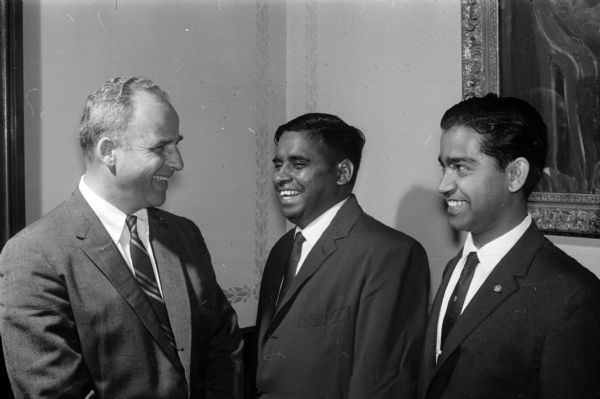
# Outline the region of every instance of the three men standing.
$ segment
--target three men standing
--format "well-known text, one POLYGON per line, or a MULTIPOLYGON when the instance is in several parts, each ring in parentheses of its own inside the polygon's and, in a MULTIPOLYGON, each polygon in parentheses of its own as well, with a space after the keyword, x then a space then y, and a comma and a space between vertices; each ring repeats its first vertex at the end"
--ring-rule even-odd
MULTIPOLYGON (((429 278, 427 257, 420 243, 365 214, 352 193, 365 140, 361 131, 333 115, 313 113, 299 116, 276 130, 273 184, 284 215, 295 226, 274 245, 265 267, 257 311, 257 396, 276 399, 383 399, 418 398, 592 398, 600 395, 600 282, 595 276, 543 237, 527 213, 527 198, 540 179, 546 153, 546 128, 539 114, 525 101, 489 95, 460 102, 443 115, 439 162, 444 173, 438 189, 445 198, 450 226, 469 233, 462 251, 448 263, 426 324, 429 278)), ((184 167, 177 145, 181 139, 178 117, 165 92, 146 78, 115 78, 88 97, 80 126, 80 141, 86 160, 86 172, 70 199, 8 241, 0 258, 0 329, 8 373, 16 397, 107 398, 242 398, 242 344, 236 316, 217 283, 206 246, 198 228, 191 221, 155 208, 165 201, 169 178, 184 167)))

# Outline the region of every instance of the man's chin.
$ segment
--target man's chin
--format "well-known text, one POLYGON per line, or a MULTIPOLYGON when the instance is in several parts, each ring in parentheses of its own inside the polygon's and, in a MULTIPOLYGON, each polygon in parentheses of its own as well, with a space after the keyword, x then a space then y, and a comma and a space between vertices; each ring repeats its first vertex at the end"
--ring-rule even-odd
POLYGON ((296 213, 290 212, 282 212, 283 216, 290 222, 296 224, 297 219, 298 221, 298 216, 296 213))
POLYGON ((282 206, 281 209, 282 215, 290 222, 296 224, 296 223, 300 216, 300 212, 297 210, 291 207, 282 206))
POLYGON ((468 222, 463 219, 460 218, 455 216, 448 216, 448 223, 454 230, 461 231, 469 231, 469 229, 468 222))
POLYGON ((163 205, 165 203, 166 199, 166 195, 161 195, 163 196, 155 196, 150 202, 149 200, 150 207, 159 207, 163 205))

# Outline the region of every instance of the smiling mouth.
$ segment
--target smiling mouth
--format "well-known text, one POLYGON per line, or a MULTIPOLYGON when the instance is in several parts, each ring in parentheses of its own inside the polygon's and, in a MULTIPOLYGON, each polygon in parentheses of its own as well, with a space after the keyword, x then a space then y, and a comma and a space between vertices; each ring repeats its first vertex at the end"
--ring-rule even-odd
POLYGON ((157 183, 161 186, 163 187, 167 187, 168 185, 168 178, 169 177, 156 175, 152 177, 152 180, 157 183))
POLYGON ((458 210, 463 207, 466 206, 467 202, 468 201, 456 200, 446 200, 446 202, 448 206, 448 210, 454 211, 452 210, 458 210))
POLYGON ((285 200, 292 199, 300 194, 300 191, 296 190, 282 190, 278 192, 278 194, 280 199, 285 200))

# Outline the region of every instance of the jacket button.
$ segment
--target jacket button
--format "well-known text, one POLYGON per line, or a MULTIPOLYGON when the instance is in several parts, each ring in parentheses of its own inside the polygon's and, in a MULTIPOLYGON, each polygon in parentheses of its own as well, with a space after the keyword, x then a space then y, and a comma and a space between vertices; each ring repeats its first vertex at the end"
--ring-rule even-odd
POLYGON ((261 397, 264 393, 264 390, 260 387, 256 387, 256 393, 257 397, 261 397))

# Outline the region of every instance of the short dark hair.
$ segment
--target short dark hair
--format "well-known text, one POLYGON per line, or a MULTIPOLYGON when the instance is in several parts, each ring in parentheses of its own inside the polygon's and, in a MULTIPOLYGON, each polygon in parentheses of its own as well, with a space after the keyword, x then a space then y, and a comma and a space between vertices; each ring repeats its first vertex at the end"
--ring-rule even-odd
POLYGON ((441 128, 445 131, 457 126, 464 126, 472 129, 481 135, 481 152, 495 159, 498 167, 502 172, 514 160, 519 157, 523 157, 527 159, 530 165, 530 170, 523 188, 524 195, 528 196, 537 185, 542 175, 547 149, 547 127, 538 111, 526 101, 513 97, 499 97, 492 92, 482 97, 472 97, 458 103, 446 111, 441 120, 441 128))
POLYGON ((169 96, 157 85, 149 79, 138 76, 118 77, 107 81, 97 90, 87 97, 79 127, 79 139, 84 154, 88 159, 92 159, 94 147, 102 137, 109 137, 122 145, 125 143, 121 134, 126 131, 132 119, 134 112, 133 96, 136 92, 145 91, 152 94, 165 103, 170 104, 169 96))
POLYGON ((329 154, 334 162, 338 162, 344 159, 348 159, 353 163, 354 169, 354 173, 350 184, 354 184, 360 164, 365 140, 364 134, 357 128, 346 123, 340 118, 334 115, 322 113, 307 113, 296 118, 282 125, 276 130, 274 140, 277 145, 283 133, 292 131, 299 132, 305 132, 310 138, 322 143, 332 153, 329 154))

